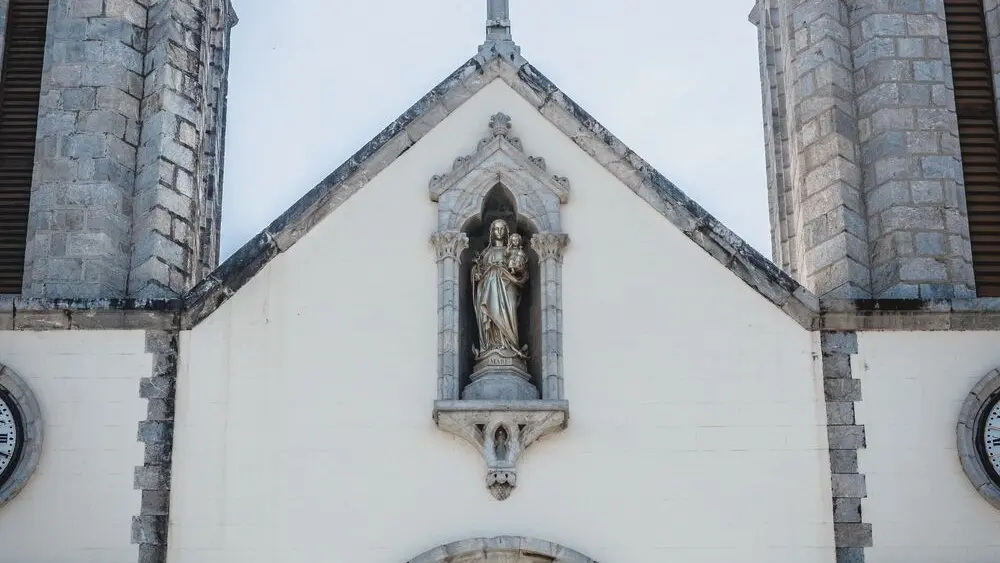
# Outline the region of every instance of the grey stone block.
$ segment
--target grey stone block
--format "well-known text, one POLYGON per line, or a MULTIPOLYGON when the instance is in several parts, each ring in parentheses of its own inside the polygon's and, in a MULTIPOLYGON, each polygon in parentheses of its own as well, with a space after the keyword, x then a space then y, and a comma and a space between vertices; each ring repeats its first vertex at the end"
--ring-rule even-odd
POLYGON ((858 473, 858 458, 856 450, 831 450, 829 453, 830 457, 831 471, 832 474, 854 474, 858 473))
POLYGON ((144 490, 141 494, 141 511, 144 515, 153 516, 168 516, 170 501, 170 495, 169 491, 164 491, 144 490))
POLYGON ((863 498, 867 497, 866 484, 865 476, 858 474, 831 474, 832 488, 832 494, 833 498, 863 498))
POLYGON ((853 547, 857 548, 870 547, 873 545, 872 530, 871 524, 861 523, 835 523, 834 528, 835 542, 837 547, 853 547))
POLYGON ((834 523, 860 523, 862 520, 862 514, 861 499, 857 498, 834 498, 834 523))
MULTIPOLYGON (((863 425, 832 425, 827 428, 828 432, 829 446, 831 450, 838 450, 863 449, 865 446, 865 430, 863 425)), ((853 408, 850 416, 853 417, 853 408)), ((831 403, 828 402, 828 410, 831 403)))
POLYGON ((466 386, 462 393, 462 399, 467 400, 489 400, 516 401, 535 400, 539 399, 539 391, 534 385, 517 375, 497 372, 480 377, 466 386))
POLYGON ((172 443, 166 442, 151 442, 145 444, 144 459, 144 464, 148 466, 168 466, 172 460, 172 443))
POLYGON ((824 392, 827 401, 858 401, 862 400, 861 381, 854 379, 824 379, 824 392))
POLYGON ((824 354, 837 354, 848 355, 858 353, 858 341, 856 332, 840 332, 826 331, 821 334, 821 349, 824 354))
POLYGON ((159 376, 157 377, 145 378, 140 381, 140 397, 148 399, 168 399, 173 397, 174 387, 174 380, 169 377, 159 376))
POLYGON ((851 378, 852 374, 850 356, 836 353, 832 354, 824 353, 822 358, 823 378, 851 378))
POLYGON ((827 416, 827 424, 832 426, 836 425, 840 426, 851 425, 855 424, 855 411, 853 402, 826 402, 827 416))
POLYGON ((836 547, 836 563, 865 563, 865 559, 864 548, 856 547, 836 547))
POLYGON ((157 420, 148 420, 139 422, 139 429, 137 439, 141 442, 166 442, 172 439, 173 431, 173 423, 169 421, 157 420))
POLYGON ((139 547, 138 563, 167 563, 167 552, 164 546, 149 544, 140 544, 139 547))
POLYGON ((166 516, 158 515, 142 515, 133 517, 132 530, 132 542, 139 544, 164 545, 166 541, 168 520, 166 516))
POLYGON ((138 490, 169 490, 170 472, 168 468, 163 466, 143 466, 135 468, 134 483, 134 488, 138 490))

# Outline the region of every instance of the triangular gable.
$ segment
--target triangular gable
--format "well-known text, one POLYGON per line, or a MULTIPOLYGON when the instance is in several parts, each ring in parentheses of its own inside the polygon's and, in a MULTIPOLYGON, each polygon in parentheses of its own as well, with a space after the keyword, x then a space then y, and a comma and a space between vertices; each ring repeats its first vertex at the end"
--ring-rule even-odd
POLYGON ((209 315, 251 279, 272 259, 292 246, 317 224, 466 101, 492 81, 500 78, 581 148, 735 275, 806 328, 815 329, 820 305, 817 298, 722 224, 612 134, 514 50, 493 48, 483 50, 459 68, 415 104, 192 289, 185 297, 184 326, 193 326, 209 315))

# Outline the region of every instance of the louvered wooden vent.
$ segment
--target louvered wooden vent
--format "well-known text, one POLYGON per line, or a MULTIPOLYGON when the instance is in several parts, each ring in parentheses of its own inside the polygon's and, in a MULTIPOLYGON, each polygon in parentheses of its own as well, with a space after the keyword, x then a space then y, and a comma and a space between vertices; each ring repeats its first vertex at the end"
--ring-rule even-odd
POLYGON ((978 296, 983 297, 1000 297, 1000 138, 998 132, 996 104, 987 32, 982 0, 945 0, 947 27, 955 88, 955 94, 974 265, 978 296))
POLYGON ((0 82, 0 293, 21 293, 26 237, 26 228, 34 158, 39 99, 49 0, 12 0, 9 4, 0 82))

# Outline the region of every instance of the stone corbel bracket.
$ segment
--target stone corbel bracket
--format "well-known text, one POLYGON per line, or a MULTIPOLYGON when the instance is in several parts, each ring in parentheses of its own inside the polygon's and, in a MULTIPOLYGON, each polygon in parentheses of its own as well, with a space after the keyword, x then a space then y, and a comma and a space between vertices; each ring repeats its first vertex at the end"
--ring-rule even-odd
POLYGON ((439 428, 463 439, 480 451, 486 464, 486 486, 497 500, 506 500, 517 485, 517 462, 521 454, 538 439, 566 428, 569 416, 568 401, 534 401, 512 402, 446 400, 435 402, 434 418, 439 428))

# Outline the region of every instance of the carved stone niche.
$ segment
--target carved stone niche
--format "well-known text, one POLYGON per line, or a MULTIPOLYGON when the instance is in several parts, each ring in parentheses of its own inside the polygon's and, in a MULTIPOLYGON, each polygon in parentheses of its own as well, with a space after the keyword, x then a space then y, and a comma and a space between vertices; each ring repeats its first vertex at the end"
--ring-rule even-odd
POLYGON ((499 501, 508 498, 517 481, 516 464, 521 453, 539 438, 567 427, 569 405, 563 396, 561 274, 563 253, 569 238, 561 232, 561 205, 567 202, 570 192, 568 179, 547 174, 544 159, 525 155, 520 139, 513 136, 510 118, 499 112, 489 121, 489 134, 481 140, 474 155, 456 158, 451 173, 431 178, 429 195, 438 205, 438 231, 431 238, 438 260, 439 344, 438 395, 433 414, 438 427, 466 440, 480 451, 487 465, 486 486, 499 501), (527 263, 522 270, 526 279, 507 311, 516 309, 516 327, 506 332, 484 332, 477 316, 477 272, 477 261, 486 247, 500 249, 492 256, 515 256, 513 249, 523 248, 527 263), (498 348, 488 342, 497 334, 515 334, 517 345, 498 348), (498 220, 506 225, 506 235, 495 237, 498 220), (517 246, 513 233, 529 244, 517 246))

